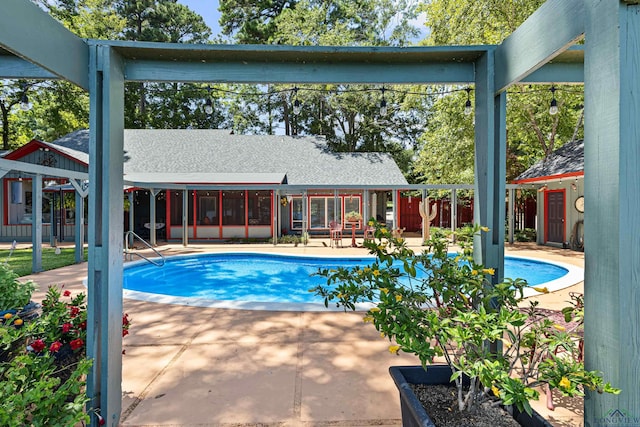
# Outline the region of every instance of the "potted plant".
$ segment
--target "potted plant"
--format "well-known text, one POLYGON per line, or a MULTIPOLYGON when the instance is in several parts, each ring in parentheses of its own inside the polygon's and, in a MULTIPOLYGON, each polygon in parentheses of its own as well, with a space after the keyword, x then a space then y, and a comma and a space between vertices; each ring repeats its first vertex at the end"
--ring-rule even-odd
POLYGON ((348 222, 358 222, 362 220, 362 216, 359 212, 355 211, 351 211, 345 214, 345 220, 348 222))
MULTIPOLYGON (((539 397, 538 387, 548 386, 568 396, 582 395, 585 388, 602 392, 619 393, 598 372, 586 371, 578 354, 580 337, 546 317, 539 315, 536 302, 525 304, 523 293, 526 282, 520 279, 509 280, 494 285, 488 280, 495 270, 473 262, 472 237, 482 231, 481 226, 470 227, 466 236, 459 236, 460 251, 453 256, 448 253, 448 241, 437 231, 427 242, 427 249, 419 254, 414 253, 402 238, 396 238, 384 227, 376 223, 375 238, 364 244, 376 258, 372 265, 321 270, 317 273, 327 278, 327 284, 314 289, 324 300, 352 310, 361 302, 373 303, 374 307, 365 312, 364 321, 371 322, 382 335, 391 341, 389 352, 396 353, 401 351, 417 355, 422 364, 420 376, 436 374, 455 389, 455 399, 448 404, 447 416, 470 414, 481 407, 505 405, 530 416, 534 413, 528 401, 539 397), (435 368, 433 364, 436 358, 444 359, 444 368, 435 368)), ((404 420, 406 416, 425 413, 417 409, 405 410, 408 400, 405 395, 414 391, 407 384, 416 377, 415 370, 402 380, 391 370, 399 386, 403 404, 403 426, 434 425, 427 419, 404 420)))

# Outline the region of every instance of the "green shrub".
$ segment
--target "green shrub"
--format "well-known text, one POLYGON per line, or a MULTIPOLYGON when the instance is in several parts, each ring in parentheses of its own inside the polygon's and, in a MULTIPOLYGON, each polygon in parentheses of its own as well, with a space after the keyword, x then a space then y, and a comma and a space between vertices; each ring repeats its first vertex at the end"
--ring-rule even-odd
MULTIPOLYGON (((505 279, 502 283, 492 284, 489 277, 495 274, 495 270, 476 263, 473 257, 473 236, 489 229, 478 226, 466 227, 457 233, 461 251, 452 257, 448 252, 448 241, 439 233, 434 233, 428 243, 428 249, 418 254, 414 253, 402 238, 395 238, 387 229, 377 224, 374 239, 363 244, 377 258, 371 265, 348 268, 322 269, 317 274, 327 278, 327 284, 313 290, 323 298, 326 306, 331 302, 346 309, 355 309, 358 303, 374 304, 364 316, 364 321, 372 323, 380 333, 391 341, 389 352, 396 353, 402 351, 417 355, 426 370, 436 357, 443 357, 453 371, 452 379, 457 387, 457 406, 460 411, 471 410, 483 402, 503 403, 531 413, 530 399, 538 399, 537 387, 547 385, 567 396, 583 395, 585 389, 614 393, 620 392, 602 379, 601 373, 585 370, 580 354, 581 335, 551 321, 532 301, 527 308, 522 294, 526 281, 505 279), (471 379, 469 387, 462 384, 462 373, 471 379)), ((580 310, 564 310, 566 317, 578 316, 580 310)))
POLYGON ((537 234, 535 229, 529 228, 524 228, 526 229, 515 231, 514 236, 515 241, 520 242, 535 242, 536 240, 537 234))
POLYGON ((13 272, 6 264, 0 264, 0 311, 9 310, 19 310, 29 303, 32 293, 36 289, 36 285, 31 281, 22 282, 18 280, 18 275, 13 272))

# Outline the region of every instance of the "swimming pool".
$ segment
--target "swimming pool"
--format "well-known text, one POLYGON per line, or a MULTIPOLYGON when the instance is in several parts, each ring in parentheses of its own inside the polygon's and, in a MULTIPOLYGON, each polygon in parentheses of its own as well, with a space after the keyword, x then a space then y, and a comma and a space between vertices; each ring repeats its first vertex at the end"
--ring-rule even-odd
MULTIPOLYGON (((321 299, 308 290, 313 287, 327 282, 325 278, 310 276, 322 267, 346 267, 371 264, 373 257, 317 257, 241 252, 168 257, 164 266, 160 267, 141 261, 127 264, 124 269, 124 297, 164 303, 195 306, 265 310, 284 310, 309 311, 326 310, 321 299)), ((531 286, 545 285, 550 291, 582 281, 583 274, 581 269, 569 265, 539 261, 528 258, 505 256, 505 277, 525 278, 531 286)), ((527 293, 534 294, 535 290, 528 288, 527 293)))

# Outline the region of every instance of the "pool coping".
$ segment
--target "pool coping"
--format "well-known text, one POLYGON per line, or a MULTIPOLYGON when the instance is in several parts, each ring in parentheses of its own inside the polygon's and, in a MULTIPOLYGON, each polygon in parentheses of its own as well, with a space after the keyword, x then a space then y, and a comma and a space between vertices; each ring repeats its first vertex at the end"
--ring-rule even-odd
MULTIPOLYGON (((322 303, 259 302, 253 301, 216 300, 194 297, 182 297, 150 293, 123 289, 123 298, 164 304, 179 305, 195 307, 266 311, 293 311, 308 312, 331 311, 345 311, 345 307, 338 307, 331 303, 327 307, 322 303)), ((584 281, 584 269, 574 265, 547 259, 543 260, 527 256, 507 255, 504 257, 519 259, 526 259, 555 265, 567 270, 567 274, 557 279, 532 287, 524 288, 524 297, 526 298, 567 288, 584 281), (546 292, 540 292, 535 289, 546 290, 546 292)), ((234 255, 251 254, 306 258, 376 258, 370 255, 361 256, 355 255, 340 256, 330 255, 307 255, 272 252, 268 253, 253 251, 232 251, 217 254, 234 255)), ((355 311, 366 311, 376 305, 372 303, 358 303, 355 311)), ((148 262, 144 260, 129 262, 124 266, 125 270, 148 262)), ((193 257, 195 254, 180 254, 171 256, 171 259, 193 257)), ((210 254, 199 254, 199 256, 205 256, 210 254)), ((86 279, 83 283, 86 287, 86 279)))

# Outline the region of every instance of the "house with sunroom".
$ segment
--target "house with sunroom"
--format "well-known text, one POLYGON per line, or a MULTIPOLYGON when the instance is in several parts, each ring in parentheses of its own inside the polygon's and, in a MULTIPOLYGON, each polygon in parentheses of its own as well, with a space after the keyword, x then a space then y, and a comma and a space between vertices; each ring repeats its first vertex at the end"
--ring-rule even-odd
POLYGON ((555 246, 583 250, 584 246, 583 228, 584 220, 584 140, 569 141, 545 159, 539 161, 515 179, 514 184, 519 184, 524 188, 530 185, 537 189, 537 244, 555 246))
MULTIPOLYGON (((357 211, 365 218, 385 218, 387 200, 393 189, 407 185, 404 175, 388 153, 343 153, 330 151, 324 138, 317 136, 235 135, 226 130, 129 130, 124 130, 124 214, 125 230, 132 230, 140 236, 164 239, 171 241, 264 238, 306 232, 313 234, 328 234, 331 221, 343 224, 346 212, 357 211)), ((5 159, 82 172, 88 172, 89 130, 78 130, 50 143, 34 140, 22 147, 5 155, 5 159)), ((2 194, 3 206, 0 239, 6 241, 27 241, 31 239, 33 176, 13 169, 3 177, 2 194)), ((67 185, 66 180, 55 176, 43 176, 43 239, 73 240, 77 212, 73 186, 67 185)), ((365 225, 362 220, 356 226, 361 233, 365 225)))

